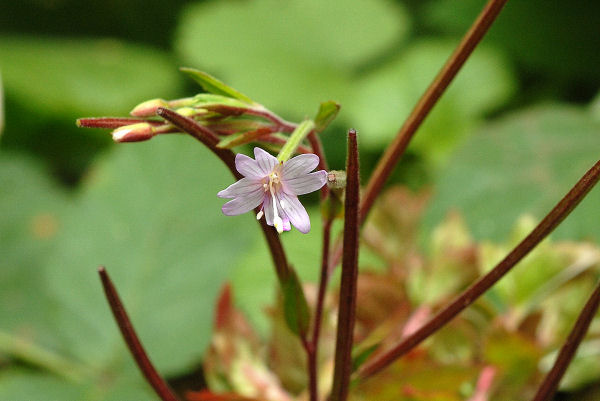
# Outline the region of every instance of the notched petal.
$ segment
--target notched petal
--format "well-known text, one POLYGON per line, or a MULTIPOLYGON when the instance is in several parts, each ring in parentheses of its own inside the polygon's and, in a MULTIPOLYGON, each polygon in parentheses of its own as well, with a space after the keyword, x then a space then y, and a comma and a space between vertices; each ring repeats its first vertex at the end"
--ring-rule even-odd
POLYGON ((264 174, 261 168, 255 160, 250 157, 240 153, 238 153, 235 158, 235 163, 237 171, 244 176, 250 178, 259 179, 264 177, 269 174, 264 174))
POLYGON ((273 156, 267 152, 260 148, 256 147, 254 149, 254 153, 257 165, 259 166, 264 176, 268 176, 273 170, 275 166, 279 163, 276 157, 273 156))

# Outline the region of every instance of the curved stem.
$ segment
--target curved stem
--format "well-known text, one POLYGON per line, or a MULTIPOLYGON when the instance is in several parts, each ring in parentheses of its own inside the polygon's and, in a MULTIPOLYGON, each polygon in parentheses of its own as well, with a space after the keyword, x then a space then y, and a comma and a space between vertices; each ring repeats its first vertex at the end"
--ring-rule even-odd
MULTIPOLYGON (((241 179, 242 175, 237 170, 235 166, 235 155, 230 149, 222 149, 215 146, 219 143, 219 138, 209 129, 199 124, 195 120, 181 115, 176 112, 166 108, 157 108, 157 114, 183 131, 189 134, 201 142, 218 157, 222 160, 236 179, 241 179)), ((290 272, 286 255, 276 230, 272 227, 266 224, 265 219, 257 220, 260 225, 270 250, 280 284, 289 277, 290 272)), ((254 212, 259 213, 258 208, 254 212)))
POLYGON ((587 194, 600 178, 600 161, 598 161, 575 185, 531 232, 528 236, 524 239, 501 261, 489 272, 483 276, 457 297, 447 306, 439 312, 417 331, 404 339, 387 351, 376 355, 358 370, 358 377, 364 379, 380 371, 411 350, 424 340, 437 331, 470 305, 506 274, 522 259, 563 221, 587 194))
POLYGON ((558 387, 561 380, 585 335, 597 311, 600 304, 600 283, 598 283, 595 289, 583 308, 567 339, 562 347, 552 368, 548 373, 533 400, 534 401, 547 401, 551 400, 558 387))
POLYGON ((146 379, 153 388, 162 401, 178 401, 178 399, 164 379, 159 375, 146 353, 138 337, 118 294, 105 268, 101 266, 98 270, 106 296, 113 314, 125 341, 139 368, 146 379))

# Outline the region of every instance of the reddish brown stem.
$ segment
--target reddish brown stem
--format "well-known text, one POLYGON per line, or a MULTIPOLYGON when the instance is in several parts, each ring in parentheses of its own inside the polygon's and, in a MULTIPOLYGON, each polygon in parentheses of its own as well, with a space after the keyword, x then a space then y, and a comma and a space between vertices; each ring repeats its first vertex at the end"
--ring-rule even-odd
POLYGON ((82 118, 77 120, 76 123, 78 127, 89 128, 104 128, 113 129, 128 125, 140 123, 148 123, 152 125, 160 125, 163 123, 160 121, 155 121, 137 118, 125 118, 103 117, 97 118, 82 118))
POLYGON ((357 291, 358 259, 359 219, 358 211, 359 201, 359 167, 356 131, 350 130, 348 134, 348 159, 346 168, 347 174, 345 209, 342 271, 340 287, 338 320, 333 383, 330 401, 346 401, 349 391, 350 376, 352 369, 352 363, 351 356, 353 340, 357 291))
MULTIPOLYGON (((216 146, 219 141, 218 137, 209 129, 199 124, 195 120, 181 115, 176 112, 166 108, 158 108, 157 114, 183 131, 191 135, 202 143, 218 157, 222 160, 236 179, 241 179, 242 175, 237 170, 235 166, 235 155, 231 150, 218 148, 216 146)), ((286 255, 276 230, 272 227, 266 224, 265 219, 258 220, 270 250, 278 278, 282 282, 286 280, 290 273, 286 255)), ((257 214, 260 210, 255 210, 257 214)))
POLYGON ((586 303, 579 316, 561 350, 552 368, 546 376, 543 382, 535 396, 533 401, 550 401, 556 391, 561 380, 585 335, 597 311, 600 304, 600 283, 599 283, 586 303))
POLYGON ((507 0, 489 0, 480 14, 426 91, 422 96, 401 128, 393 141, 387 148, 384 154, 379 161, 365 189, 360 208, 360 222, 364 221, 381 189, 395 166, 407 147, 414 134, 452 81, 496 18, 507 0))
POLYGON ((322 259, 318 293, 315 310, 312 335, 305 348, 307 354, 307 358, 309 377, 309 393, 311 401, 316 401, 318 397, 318 349, 322 320, 322 316, 325 296, 329 279, 328 268, 328 261, 329 255, 332 218, 327 218, 323 224, 323 236, 322 259))
MULTIPOLYGON (((327 160, 319 137, 317 133, 313 130, 309 134, 307 138, 312 148, 312 152, 319 157, 319 164, 317 169, 322 170, 329 171, 327 160)), ((329 192, 329 188, 328 185, 324 185, 321 189, 320 193, 321 195, 321 201, 324 201, 326 199, 329 192)))
POLYGON ((488 273, 479 279, 437 314, 421 328, 387 351, 377 354, 361 368, 358 373, 359 378, 366 378, 380 371, 415 347, 421 342, 441 328, 484 293, 507 273, 525 256, 559 225, 579 203, 598 181, 600 177, 600 161, 598 161, 575 185, 539 224, 534 228, 532 232, 515 247, 511 252, 488 273))
POLYGON ((107 300, 123 337, 140 370, 148 382, 153 388, 162 401, 177 401, 178 399, 164 379, 160 376, 147 355, 138 337, 118 294, 105 268, 101 266, 98 270, 107 300))

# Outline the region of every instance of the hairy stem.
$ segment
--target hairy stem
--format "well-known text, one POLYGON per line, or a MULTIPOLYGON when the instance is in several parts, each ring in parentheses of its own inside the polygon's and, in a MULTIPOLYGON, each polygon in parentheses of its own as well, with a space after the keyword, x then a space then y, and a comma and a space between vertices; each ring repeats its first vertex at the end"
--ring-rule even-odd
MULTIPOLYGON (((165 108, 158 108, 157 114, 183 131, 189 134, 201 142, 218 157, 222 160, 236 179, 241 179, 242 175, 237 170, 235 166, 235 155, 231 150, 218 148, 217 146, 219 139, 211 130, 199 124, 193 119, 183 116, 172 110, 165 108)), ((279 236, 274 228, 266 224, 265 218, 258 220, 261 227, 269 248, 275 267, 279 281, 282 283, 289 277, 290 272, 286 255, 280 240, 279 236)), ((260 210, 255 210, 257 214, 260 210)))
POLYGON ((160 399, 164 401, 178 401, 178 399, 164 379, 160 376, 147 355, 138 337, 118 294, 117 291, 104 267, 99 267, 98 272, 100 276, 105 293, 112 312, 124 339, 139 368, 160 399))
POLYGON ((549 371, 534 398, 533 401, 550 401, 557 389, 560 382, 585 335, 597 311, 600 304, 600 283, 598 283, 595 289, 583 308, 567 339, 562 347, 556 360, 551 370, 549 371))
POLYGON ((524 239, 501 261, 488 273, 483 276, 457 297, 447 306, 440 311, 418 330, 387 351, 377 354, 358 370, 358 377, 364 379, 380 371, 411 350, 424 340, 437 331, 470 305, 506 274, 522 259, 563 221, 587 194, 600 178, 600 161, 598 161, 575 185, 531 232, 528 236, 524 239))
POLYGON ((346 401, 349 391, 350 376, 352 369, 352 349, 355 318, 355 312, 357 292, 358 259, 359 221, 358 209, 359 205, 359 167, 356 131, 350 130, 348 134, 348 144, 347 177, 345 207, 342 273, 340 287, 338 320, 333 383, 330 401, 346 401))

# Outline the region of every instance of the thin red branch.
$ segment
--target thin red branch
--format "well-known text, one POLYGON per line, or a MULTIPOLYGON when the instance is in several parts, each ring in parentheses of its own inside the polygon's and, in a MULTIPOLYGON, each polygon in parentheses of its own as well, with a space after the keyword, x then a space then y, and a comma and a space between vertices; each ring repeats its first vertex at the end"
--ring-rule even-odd
POLYGON ((88 128, 96 128, 113 129, 128 125, 140 123, 146 123, 157 126, 163 123, 160 121, 155 121, 138 118, 118 117, 99 117, 95 118, 81 118, 76 121, 77 127, 88 128))
POLYGON ((345 208, 343 254, 339 301, 339 306, 333 383, 330 401, 344 401, 348 398, 350 378, 352 370, 352 349, 355 318, 355 312, 357 292, 359 221, 358 209, 359 205, 359 167, 356 131, 350 130, 348 134, 348 159, 346 168, 347 174, 345 208))
MULTIPOLYGON (((317 133, 313 130, 309 134, 307 138, 310 144, 312 149, 312 153, 316 154, 319 158, 319 164, 316 169, 328 171, 329 170, 327 160, 319 137, 317 133)), ((324 185, 321 189, 320 193, 321 195, 321 201, 324 201, 326 199, 329 192, 329 188, 328 185, 324 185)))
MULTIPOLYGON (((235 155, 230 149, 223 149, 216 147, 220 139, 210 129, 198 124, 195 120, 181 115, 176 112, 166 108, 158 108, 157 114, 183 131, 189 134, 201 142, 218 157, 222 160, 236 179, 241 179, 242 175, 237 170, 235 166, 235 155)), ((274 228, 266 224, 265 218, 258 220, 270 250, 271 254, 279 280, 282 282, 289 276, 289 269, 286 255, 282 245, 278 234, 274 228)))
MULTIPOLYGON (((400 158, 404 153, 410 141, 424 120, 440 98, 492 24, 508 0, 489 0, 482 11, 425 92, 421 97, 385 152, 380 159, 364 190, 360 209, 359 220, 362 225, 387 179, 400 158)), ((336 241, 332 254, 331 263, 329 269, 331 273, 340 261, 342 254, 341 241, 336 241)))
POLYGON ((598 283, 595 289, 583 308, 567 339, 562 347, 556 360, 551 370, 549 371, 534 398, 533 401, 550 401, 553 397, 561 380, 585 335, 600 305, 600 283, 598 283))
POLYGON ((395 166, 407 147, 414 134, 452 81, 496 18, 507 0, 489 0, 483 10, 465 35, 462 40, 418 102, 392 142, 387 148, 384 154, 379 161, 365 189, 360 208, 360 222, 364 221, 381 189, 395 166))
POLYGON ((178 401, 178 399, 164 379, 160 376, 147 355, 138 337, 118 294, 105 268, 101 266, 98 270, 107 300, 124 339, 140 370, 148 382, 153 388, 162 401, 178 401))
POLYGON ((364 379, 380 371, 411 350, 424 340, 437 331, 470 305, 506 274, 524 257, 559 225, 579 203, 599 180, 600 176, 600 161, 598 161, 573 187, 533 230, 530 234, 517 245, 511 252, 488 273, 479 279, 427 322, 424 326, 387 351, 375 355, 368 362, 359 369, 358 376, 364 379))

